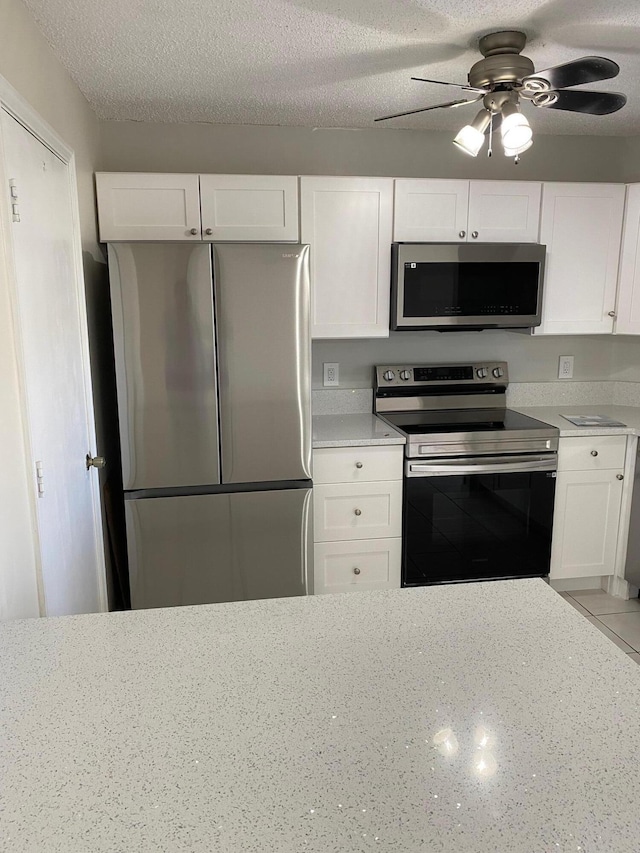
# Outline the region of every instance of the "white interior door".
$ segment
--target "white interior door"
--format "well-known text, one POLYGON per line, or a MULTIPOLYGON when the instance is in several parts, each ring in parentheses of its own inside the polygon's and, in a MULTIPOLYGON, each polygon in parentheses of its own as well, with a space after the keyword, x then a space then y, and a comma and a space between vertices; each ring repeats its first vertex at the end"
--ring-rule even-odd
POLYGON ((10 253, 13 257, 18 334, 21 346, 23 380, 35 498, 45 615, 62 615, 106 610, 104 564, 97 470, 86 471, 85 454, 95 452, 95 435, 91 399, 85 305, 82 290, 81 268, 72 194, 72 177, 69 165, 63 162, 3 109, 1 119, 6 177, 13 182, 19 219, 9 206, 8 215, 12 219, 10 253), (40 489, 37 484, 36 473, 37 462, 43 475, 40 489))

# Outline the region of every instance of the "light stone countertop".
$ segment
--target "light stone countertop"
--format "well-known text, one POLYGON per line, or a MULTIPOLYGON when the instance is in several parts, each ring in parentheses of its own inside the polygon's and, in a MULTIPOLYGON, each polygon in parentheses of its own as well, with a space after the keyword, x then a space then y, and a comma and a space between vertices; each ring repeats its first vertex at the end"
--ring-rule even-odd
POLYGON ((385 851, 439 853, 569 853, 637 853, 640 835, 640 732, 640 668, 540 579, 334 595, 13 622, 0 624, 1 848, 12 853, 302 853, 385 851))
POLYGON ((317 415, 313 417, 313 448, 341 447, 373 445, 404 445, 406 441, 405 437, 373 414, 338 414, 334 415, 317 415))
POLYGON ((594 404, 596 405, 582 405, 531 407, 510 407, 517 411, 560 429, 560 436, 607 435, 611 434, 640 435, 640 407, 594 404), (605 415, 624 423, 627 427, 577 427, 563 417, 563 415, 587 415, 605 415))

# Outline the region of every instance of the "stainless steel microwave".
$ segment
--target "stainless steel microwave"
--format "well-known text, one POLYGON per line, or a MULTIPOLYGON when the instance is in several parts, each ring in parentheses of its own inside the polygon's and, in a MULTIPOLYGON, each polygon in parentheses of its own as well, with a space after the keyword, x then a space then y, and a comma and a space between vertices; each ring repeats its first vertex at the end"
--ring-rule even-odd
POLYGON ((533 327, 540 325, 546 246, 538 244, 485 243, 481 244, 454 243, 442 244, 392 243, 392 273, 391 326, 392 330, 437 330, 442 331, 533 327))

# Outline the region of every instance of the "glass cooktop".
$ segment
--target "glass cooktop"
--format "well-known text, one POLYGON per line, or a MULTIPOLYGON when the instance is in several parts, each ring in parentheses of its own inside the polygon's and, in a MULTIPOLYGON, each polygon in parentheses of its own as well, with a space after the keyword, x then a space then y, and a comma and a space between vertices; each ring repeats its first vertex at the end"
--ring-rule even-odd
POLYGON ((542 430, 557 432, 552 426, 509 409, 471 409, 469 410, 455 410, 385 413, 381 416, 393 426, 408 435, 417 435, 480 432, 502 432, 542 430))

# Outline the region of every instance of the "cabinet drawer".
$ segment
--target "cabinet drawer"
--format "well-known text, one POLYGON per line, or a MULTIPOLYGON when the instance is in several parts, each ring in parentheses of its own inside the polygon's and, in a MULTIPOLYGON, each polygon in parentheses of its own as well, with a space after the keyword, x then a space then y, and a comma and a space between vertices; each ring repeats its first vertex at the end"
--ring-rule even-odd
POLYGON ((588 471, 623 468, 625 460, 626 444, 626 435, 615 435, 614 436, 564 437, 559 440, 558 465, 558 471, 588 471))
POLYGON ((338 483, 350 483, 401 480, 403 475, 403 446, 388 447, 372 446, 328 448, 317 449, 313 453, 313 479, 315 484, 338 483))
POLYGON ((319 594, 381 589, 399 588, 401 584, 401 538, 393 538, 347 542, 334 542, 317 544, 314 549, 314 593, 319 594))
POLYGON ((322 485, 314 487, 314 542, 321 542, 395 537, 401 535, 402 499, 402 481, 355 484, 338 484, 322 485))

